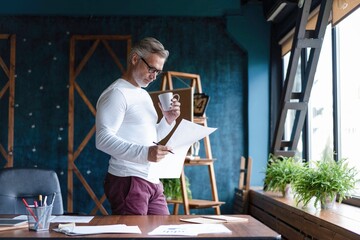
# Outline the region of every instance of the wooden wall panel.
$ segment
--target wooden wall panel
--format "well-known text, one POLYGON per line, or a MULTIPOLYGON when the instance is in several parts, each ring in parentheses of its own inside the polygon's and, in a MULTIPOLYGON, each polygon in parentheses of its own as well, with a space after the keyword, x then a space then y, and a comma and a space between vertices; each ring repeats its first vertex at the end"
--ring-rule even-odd
MULTIPOLYGON (((0 34, 0 41, 5 41, 9 51, 9 59, 5 59, 0 55, 0 68, 5 74, 6 78, 5 85, 0 87, 0 101, 6 97, 6 92, 8 95, 8 107, 7 114, 8 118, 7 125, 7 142, 5 147, 0 141, 0 155, 6 160, 4 167, 13 167, 14 141, 14 118, 15 96, 15 79, 16 41, 16 34, 0 34)), ((1 127, 5 130, 5 125, 1 127)), ((1 109, 5 112, 7 110, 1 109)))
MULTIPOLYGON (((95 108, 82 89, 76 80, 79 75, 98 47, 100 43, 104 44, 107 51, 120 70, 121 75, 125 71, 126 67, 122 66, 116 52, 115 53, 108 43, 110 41, 123 41, 127 42, 126 46, 127 46, 126 52, 129 53, 131 46, 131 36, 127 35, 124 36, 120 35, 75 35, 71 37, 70 46, 69 82, 69 108, 68 119, 69 123, 68 134, 68 177, 67 200, 67 212, 73 212, 73 197, 76 192, 74 189, 73 175, 75 174, 80 181, 82 185, 86 190, 90 197, 94 202, 96 206, 91 212, 92 215, 96 214, 99 209, 102 214, 107 215, 108 213, 102 204, 106 199, 105 195, 102 195, 100 200, 96 195, 91 186, 79 169, 75 161, 79 156, 92 137, 95 133, 95 123, 90 130, 82 140, 79 146, 74 146, 76 133, 75 122, 76 109, 75 111, 75 92, 80 95, 80 97, 95 118, 96 112, 95 108), (90 41, 91 46, 83 57, 80 57, 79 64, 76 64, 76 46, 79 41, 90 41)), ((127 53, 124 57, 126 62, 127 53)))

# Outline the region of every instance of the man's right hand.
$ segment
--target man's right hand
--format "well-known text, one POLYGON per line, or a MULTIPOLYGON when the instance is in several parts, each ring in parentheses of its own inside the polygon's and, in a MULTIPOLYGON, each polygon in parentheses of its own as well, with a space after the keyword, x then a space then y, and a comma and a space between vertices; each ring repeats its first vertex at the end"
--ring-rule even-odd
POLYGON ((172 149, 169 147, 161 145, 153 145, 155 146, 150 146, 148 152, 148 161, 153 162, 158 162, 164 158, 172 149))

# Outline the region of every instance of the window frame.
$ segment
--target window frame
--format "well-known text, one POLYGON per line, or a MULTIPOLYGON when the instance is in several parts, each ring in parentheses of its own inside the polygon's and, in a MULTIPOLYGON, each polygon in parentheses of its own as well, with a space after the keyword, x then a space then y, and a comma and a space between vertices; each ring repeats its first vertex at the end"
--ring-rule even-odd
MULTIPOLYGON (((331 31, 332 71, 333 111, 333 146, 334 152, 339 154, 334 154, 334 160, 338 161, 341 155, 340 138, 340 119, 339 103, 340 99, 339 86, 339 66, 339 33, 338 26, 331 25, 331 22, 329 22, 329 26, 331 31)), ((310 128, 309 119, 308 113, 306 116, 304 125, 302 131, 302 136, 303 146, 302 157, 307 161, 309 160, 310 152, 310 143, 309 126, 310 128)), ((358 207, 360 207, 360 197, 354 196, 347 199, 343 200, 343 203, 358 207)), ((301 53, 300 60, 303 63, 305 63, 307 58, 307 52, 305 51, 301 53)), ((301 77, 305 76, 305 68, 304 64, 301 64, 301 77)), ((287 52, 282 51, 282 58, 287 52)), ((285 68, 283 61, 282 62, 283 66, 281 67, 285 68)), ((284 79, 284 76, 281 78, 284 79)))

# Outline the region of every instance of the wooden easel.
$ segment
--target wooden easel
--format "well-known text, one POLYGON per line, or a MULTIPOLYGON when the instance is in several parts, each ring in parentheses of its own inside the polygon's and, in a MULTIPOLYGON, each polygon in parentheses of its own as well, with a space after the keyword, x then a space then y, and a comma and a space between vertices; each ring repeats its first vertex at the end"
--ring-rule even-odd
MULTIPOLYGON (((206 156, 207 157, 194 160, 185 159, 184 166, 207 166, 208 168, 212 198, 211 200, 193 199, 189 199, 187 194, 186 187, 186 179, 184 169, 181 174, 180 178, 182 193, 182 200, 168 200, 168 203, 174 204, 173 214, 177 215, 178 213, 179 204, 183 204, 184 208, 184 213, 189 216, 190 212, 190 209, 210 208, 214 208, 216 214, 220 216, 220 205, 225 203, 219 201, 216 183, 215 176, 213 161, 209 136, 208 136, 203 139, 206 156)), ((180 78, 184 80, 189 82, 189 86, 193 87, 195 93, 202 93, 202 89, 201 85, 200 76, 196 74, 177 72, 170 71, 165 73, 162 80, 162 90, 174 90, 173 78, 180 78)), ((201 117, 194 117, 194 122, 195 122, 204 126, 207 126, 207 119, 205 114, 201 117)))
POLYGON ((8 80, 4 86, 0 90, 0 101, 8 90, 9 95, 8 102, 8 137, 7 148, 6 150, 0 142, 0 152, 6 161, 5 167, 13 167, 13 156, 14 134, 14 116, 15 94, 15 70, 16 48, 16 34, 0 34, 0 40, 4 40, 9 41, 10 51, 10 55, 9 64, 8 66, 0 55, 0 67, 4 72, 8 80))

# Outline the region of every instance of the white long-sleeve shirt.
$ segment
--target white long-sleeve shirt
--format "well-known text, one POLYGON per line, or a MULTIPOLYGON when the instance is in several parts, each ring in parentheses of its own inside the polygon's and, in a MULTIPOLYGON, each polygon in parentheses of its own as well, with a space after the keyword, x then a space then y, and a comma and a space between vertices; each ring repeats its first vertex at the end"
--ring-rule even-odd
POLYGON ((96 125, 96 147, 100 150, 110 155, 108 171, 111 174, 117 176, 136 176, 147 180, 154 183, 158 183, 160 179, 149 179, 148 176, 149 167, 152 163, 148 161, 148 150, 155 140, 157 142, 165 137, 172 129, 175 125, 175 120, 170 126, 164 117, 157 124, 158 116, 151 98, 148 92, 142 88, 136 87, 124 79, 118 79, 112 84, 102 93, 97 102, 96 125))

